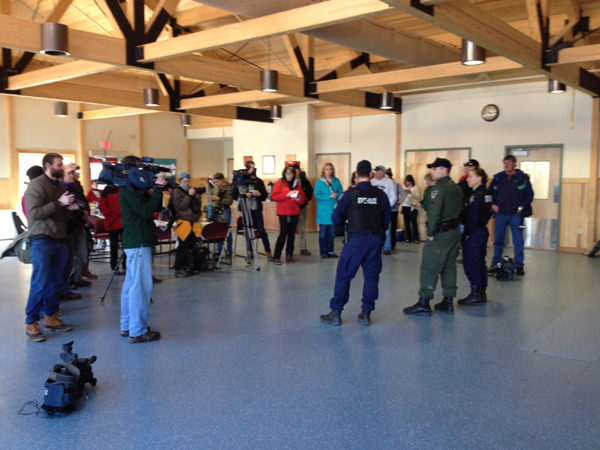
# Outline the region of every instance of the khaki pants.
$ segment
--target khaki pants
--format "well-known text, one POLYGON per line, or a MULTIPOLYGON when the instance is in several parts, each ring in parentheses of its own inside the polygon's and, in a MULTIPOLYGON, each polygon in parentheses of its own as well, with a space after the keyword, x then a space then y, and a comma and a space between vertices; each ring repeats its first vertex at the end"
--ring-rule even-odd
POLYGON ((305 207, 300 209, 299 221, 298 223, 299 225, 300 249, 302 250, 307 250, 306 240, 307 230, 306 226, 307 222, 307 208, 305 207))

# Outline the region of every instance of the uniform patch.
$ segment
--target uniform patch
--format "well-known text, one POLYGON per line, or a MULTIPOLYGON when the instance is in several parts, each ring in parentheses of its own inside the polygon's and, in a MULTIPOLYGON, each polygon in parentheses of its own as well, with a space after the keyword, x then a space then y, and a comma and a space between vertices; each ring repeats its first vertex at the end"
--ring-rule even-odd
POLYGON ((360 204, 367 204, 376 205, 377 203, 377 198, 368 198, 358 197, 357 199, 357 203, 360 204))
POLYGON ((485 195, 484 197, 484 201, 487 203, 492 203, 493 201, 493 197, 490 195, 485 195))
POLYGON ((435 198, 437 195, 438 191, 436 190, 434 191, 432 191, 431 194, 431 199, 435 199, 435 198))
POLYGON ((475 196, 471 196, 469 200, 469 203, 473 203, 475 198, 475 196))

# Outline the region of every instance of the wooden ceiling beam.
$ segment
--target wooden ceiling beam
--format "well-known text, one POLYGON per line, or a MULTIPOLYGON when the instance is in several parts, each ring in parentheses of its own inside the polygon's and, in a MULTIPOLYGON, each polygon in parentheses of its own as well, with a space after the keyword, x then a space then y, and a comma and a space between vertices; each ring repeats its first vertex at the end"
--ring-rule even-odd
POLYGON ((32 71, 8 77, 8 90, 18 90, 57 82, 88 75, 104 72, 114 69, 117 66, 100 63, 85 61, 75 61, 32 71))
POLYGON ((153 10, 153 15, 146 24, 145 32, 148 33, 157 20, 161 14, 167 14, 172 17, 180 0, 160 0, 156 6, 153 10))
POLYGON ((391 11, 391 6, 378 0, 331 0, 326 2, 314 4, 225 26, 190 34, 165 41, 150 43, 140 47, 143 51, 143 57, 139 60, 144 63, 213 49, 258 39, 312 29, 367 17, 391 11))
POLYGON ((548 64, 553 66, 569 64, 577 64, 600 61, 600 44, 594 44, 585 46, 566 48, 558 52, 558 59, 557 63, 548 64))
POLYGON ((466 66, 459 62, 442 64, 434 66, 430 66, 386 72, 322 81, 316 83, 317 94, 332 92, 343 91, 351 89, 363 89, 417 81, 468 75, 520 68, 522 65, 503 57, 488 58, 485 64, 473 66, 466 66))
POLYGON ((129 116, 134 115, 150 114, 158 112, 153 110, 133 108, 127 107, 114 107, 112 108, 101 109, 95 110, 85 111, 79 114, 78 118, 81 120, 92 120, 108 118, 112 118, 129 116))
POLYGON ((188 10, 175 13, 174 17, 179 25, 187 27, 196 25, 200 23, 233 15, 232 13, 206 5, 202 5, 188 10))
POLYGON ((106 0, 96 0, 96 3, 102 12, 109 22, 111 26, 112 30, 111 35, 115 37, 123 39, 124 36, 118 24, 106 2, 106 0))
POLYGON ((303 74, 298 58, 301 57, 301 53, 299 45, 295 36, 293 33, 285 35, 281 35, 292 66, 294 74, 299 77, 303 74))
MULTIPOLYGON (((538 42, 467 0, 453 0, 432 6, 431 14, 427 11, 413 7, 410 0, 382 0, 398 9, 479 45, 496 54, 512 60, 547 77, 552 78, 590 95, 600 95, 600 78, 575 66, 556 66, 550 70, 544 69, 542 59, 542 47, 538 42)), ((542 15, 548 18, 548 12, 542 4, 542 15)))
POLYGON ((192 98, 182 99, 180 103, 180 109, 186 109, 202 108, 226 105, 233 105, 253 102, 279 99, 288 97, 286 95, 282 94, 257 91, 244 91, 241 92, 192 98))

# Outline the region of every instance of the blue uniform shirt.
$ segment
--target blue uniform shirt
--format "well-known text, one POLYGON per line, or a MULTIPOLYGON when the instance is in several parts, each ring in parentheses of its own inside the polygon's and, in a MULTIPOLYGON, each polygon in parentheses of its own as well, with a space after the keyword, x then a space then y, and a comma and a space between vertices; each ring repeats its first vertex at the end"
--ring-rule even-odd
MULTIPOLYGON (((332 220, 337 229, 342 229, 344 224, 346 211, 351 207, 351 200, 349 195, 342 195, 339 200, 333 212, 332 220)), ((391 209, 387 195, 382 190, 382 200, 381 204, 382 210, 382 224, 387 227, 391 221, 391 209)), ((354 189, 357 189, 365 191, 372 189, 373 187, 370 182, 365 181, 363 182, 359 182, 354 189)))

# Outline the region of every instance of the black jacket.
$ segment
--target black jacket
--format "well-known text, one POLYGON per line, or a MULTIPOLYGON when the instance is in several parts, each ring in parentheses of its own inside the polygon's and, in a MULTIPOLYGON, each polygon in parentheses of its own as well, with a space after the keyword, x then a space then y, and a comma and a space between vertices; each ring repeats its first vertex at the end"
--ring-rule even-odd
POLYGON ((258 212, 263 210, 262 202, 266 200, 268 196, 264 183, 262 180, 254 175, 252 175, 255 190, 259 191, 261 195, 256 197, 254 197, 257 203, 257 208, 258 212))
POLYGON ((311 184, 306 177, 302 176, 301 177, 301 187, 306 196, 306 201, 301 205, 300 206, 301 209, 305 208, 310 200, 312 200, 313 196, 313 188, 311 184))

